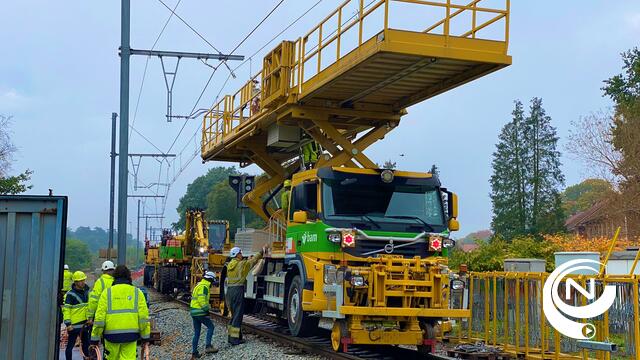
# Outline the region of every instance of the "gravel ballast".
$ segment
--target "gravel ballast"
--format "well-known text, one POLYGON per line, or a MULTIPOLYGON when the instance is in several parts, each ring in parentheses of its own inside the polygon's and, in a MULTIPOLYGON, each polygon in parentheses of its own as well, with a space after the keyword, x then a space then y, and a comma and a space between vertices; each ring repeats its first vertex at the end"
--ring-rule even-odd
MULTIPOLYGON (((154 345, 150 347, 151 359, 190 359, 191 353, 191 344, 193 333, 192 320, 187 307, 175 302, 168 302, 155 292, 149 291, 150 309, 151 317, 155 320, 156 328, 161 332, 162 346, 154 345)), ((236 346, 230 346, 227 342, 227 334, 226 325, 213 319, 215 326, 213 345, 220 350, 215 354, 204 355, 206 327, 202 327, 199 345, 199 351, 202 356, 201 359, 241 359, 245 360, 256 359, 264 360, 269 359, 326 359, 322 357, 303 353, 298 349, 281 345, 272 340, 254 336, 253 334, 244 334, 246 343, 236 346)))

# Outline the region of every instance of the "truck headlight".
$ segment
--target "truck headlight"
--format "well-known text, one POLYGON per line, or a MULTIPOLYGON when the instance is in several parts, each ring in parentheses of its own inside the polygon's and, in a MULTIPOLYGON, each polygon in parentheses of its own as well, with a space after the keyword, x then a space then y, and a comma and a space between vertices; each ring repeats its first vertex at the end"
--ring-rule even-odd
POLYGON ((456 279, 455 279, 451 281, 451 289, 456 290, 461 290, 465 288, 465 284, 462 280, 456 279))
POLYGON ((205 248, 204 247, 200 247, 199 250, 199 251, 201 254, 205 252, 205 248))
POLYGON ((355 287, 359 287, 364 286, 365 282, 364 277, 361 275, 353 275, 350 280, 351 285, 355 287))
POLYGON ((329 285, 337 283, 336 282, 336 275, 337 269, 335 265, 324 265, 323 273, 323 277, 324 283, 329 285))
POLYGON ((443 240, 443 246, 446 248, 451 248, 455 247, 456 243, 456 241, 452 239, 448 239, 448 238, 443 240))
POLYGON ((336 244, 341 242, 342 241, 342 237, 340 233, 330 233, 327 235, 327 239, 331 242, 336 244))

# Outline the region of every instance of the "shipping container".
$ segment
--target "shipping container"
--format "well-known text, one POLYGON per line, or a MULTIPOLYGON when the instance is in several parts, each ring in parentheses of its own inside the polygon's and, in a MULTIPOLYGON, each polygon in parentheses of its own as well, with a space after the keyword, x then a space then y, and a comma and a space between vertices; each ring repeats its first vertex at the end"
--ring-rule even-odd
POLYGON ((0 196, 0 295, 2 299, 0 306, 1 321, 0 328, 0 352, 3 359, 58 359, 57 346, 60 334, 59 317, 59 292, 62 282, 63 255, 66 233, 67 198, 58 196, 0 196))

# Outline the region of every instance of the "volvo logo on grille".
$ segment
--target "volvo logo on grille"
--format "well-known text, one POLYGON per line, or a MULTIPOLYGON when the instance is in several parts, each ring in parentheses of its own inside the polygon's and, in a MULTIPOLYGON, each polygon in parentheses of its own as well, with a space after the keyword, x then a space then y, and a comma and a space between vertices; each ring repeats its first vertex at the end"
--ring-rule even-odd
POLYGON ((393 253, 394 249, 394 246, 392 242, 390 242, 384 246, 384 251, 388 254, 389 254, 393 253))

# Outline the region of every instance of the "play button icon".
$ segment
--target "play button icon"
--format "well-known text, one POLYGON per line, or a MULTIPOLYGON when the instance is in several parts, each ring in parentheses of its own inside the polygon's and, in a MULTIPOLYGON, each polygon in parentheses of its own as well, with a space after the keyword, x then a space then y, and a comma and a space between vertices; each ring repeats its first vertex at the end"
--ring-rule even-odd
POLYGON ((588 323, 583 326, 582 331, 583 335, 587 338, 590 339, 594 337, 596 333, 595 326, 592 324, 588 323))

